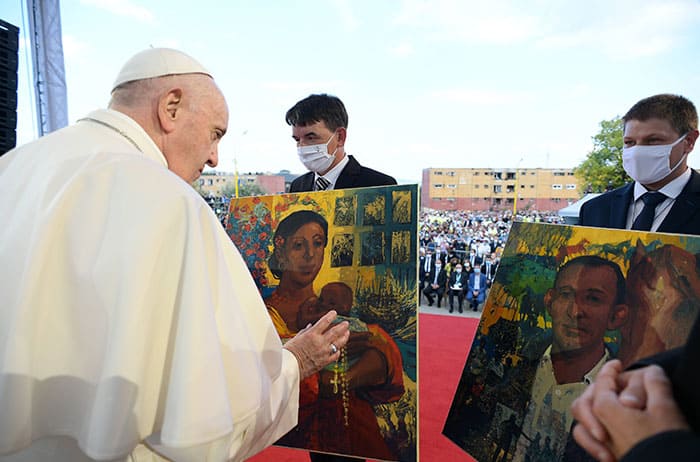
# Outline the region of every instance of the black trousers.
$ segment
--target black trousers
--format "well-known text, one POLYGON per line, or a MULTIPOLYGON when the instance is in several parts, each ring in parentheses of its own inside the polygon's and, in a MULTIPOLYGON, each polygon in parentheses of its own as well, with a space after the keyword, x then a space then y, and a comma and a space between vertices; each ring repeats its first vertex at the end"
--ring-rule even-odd
POLYGON ((444 294, 445 288, 441 286, 435 289, 429 284, 423 291, 423 293, 427 298, 430 305, 432 305, 433 301, 433 295, 437 295, 438 308, 439 308, 444 294))
POLYGON ((462 311, 462 307, 465 296, 464 294, 464 290, 456 290, 450 289, 449 292, 449 303, 450 309, 454 309, 454 297, 456 296, 458 300, 458 305, 459 311, 462 311))

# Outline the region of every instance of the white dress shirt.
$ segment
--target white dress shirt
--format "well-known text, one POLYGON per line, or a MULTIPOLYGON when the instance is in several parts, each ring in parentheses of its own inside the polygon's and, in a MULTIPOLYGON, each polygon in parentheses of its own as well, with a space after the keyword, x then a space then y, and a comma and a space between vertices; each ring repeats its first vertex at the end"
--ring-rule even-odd
POLYGON ((321 176, 326 179, 330 183, 326 189, 327 190, 331 190, 335 189, 335 185, 340 174, 347 164, 349 160, 347 153, 340 162, 324 175, 320 175, 317 173, 315 173, 314 178, 314 185, 316 184, 316 180, 321 176))
MULTIPOLYGON (((650 231, 655 232, 667 216, 675 201, 691 178, 691 169, 687 168, 683 174, 673 180, 658 191, 668 197, 656 206, 655 215, 650 231)), ((643 200, 641 199, 642 195, 648 191, 644 186, 637 182, 634 183, 634 200, 632 206, 628 210, 626 229, 631 229, 632 225, 637 217, 641 212, 644 206, 643 200)))

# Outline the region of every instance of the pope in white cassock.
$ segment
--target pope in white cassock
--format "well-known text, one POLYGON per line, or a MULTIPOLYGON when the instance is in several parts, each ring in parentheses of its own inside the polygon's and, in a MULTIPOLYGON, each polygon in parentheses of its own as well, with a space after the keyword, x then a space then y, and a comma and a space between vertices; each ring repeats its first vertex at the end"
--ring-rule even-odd
POLYGON ((206 69, 189 56, 171 49, 149 49, 128 60, 117 78, 108 109, 95 111, 75 124, 0 156, 0 449, 0 461, 174 460, 178 461, 243 460, 271 444, 297 424, 299 380, 335 361, 348 337, 347 322, 330 327, 334 312, 297 336, 283 348, 246 266, 209 207, 190 186, 206 165, 216 166, 218 142, 228 127, 228 110, 223 96, 206 69))

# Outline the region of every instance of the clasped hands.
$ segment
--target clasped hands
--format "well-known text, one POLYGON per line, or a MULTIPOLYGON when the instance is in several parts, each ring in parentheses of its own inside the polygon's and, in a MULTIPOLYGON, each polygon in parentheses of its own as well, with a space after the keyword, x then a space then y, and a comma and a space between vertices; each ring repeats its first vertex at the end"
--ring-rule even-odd
POLYGON ((349 323, 345 321, 333 324, 337 316, 336 312, 331 310, 312 325, 305 328, 298 332, 296 336, 289 340, 283 347, 293 353, 299 363, 300 375, 302 380, 319 371, 329 364, 339 359, 343 347, 347 344, 349 337, 349 323))
POLYGON ((578 422, 572 433, 576 441, 595 458, 601 462, 613 462, 618 460, 639 442, 656 434, 673 430, 688 429, 689 427, 673 396, 671 383, 662 368, 654 365, 624 372, 620 360, 612 360, 604 365, 596 379, 572 405, 573 416, 578 422))

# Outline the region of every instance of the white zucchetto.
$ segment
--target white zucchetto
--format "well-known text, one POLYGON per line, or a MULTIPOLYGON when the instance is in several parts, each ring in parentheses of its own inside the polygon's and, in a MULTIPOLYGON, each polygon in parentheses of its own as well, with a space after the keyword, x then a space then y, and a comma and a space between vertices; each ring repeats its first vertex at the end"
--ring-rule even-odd
POLYGON ((133 81, 170 75, 189 74, 197 73, 211 76, 210 72, 192 57, 178 50, 167 48, 151 48, 138 53, 128 60, 121 69, 115 80, 112 88, 112 92, 122 84, 133 81))

